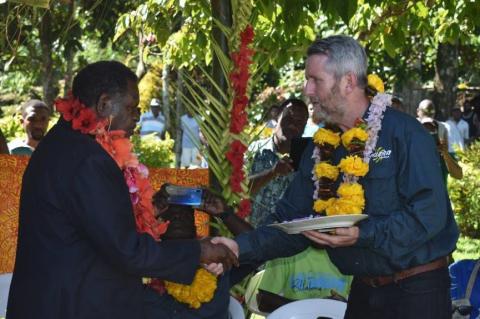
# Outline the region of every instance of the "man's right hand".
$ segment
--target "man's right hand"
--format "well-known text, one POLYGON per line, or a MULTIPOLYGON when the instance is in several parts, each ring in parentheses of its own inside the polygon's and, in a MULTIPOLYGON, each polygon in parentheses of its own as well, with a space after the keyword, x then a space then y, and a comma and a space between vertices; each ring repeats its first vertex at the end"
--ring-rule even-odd
POLYGON ((229 270, 233 265, 238 266, 238 256, 230 249, 225 245, 221 243, 216 244, 212 242, 210 238, 205 238, 200 241, 200 246, 201 250, 200 259, 200 263, 205 264, 218 263, 222 263, 224 270, 229 270))
POLYGON ((215 216, 220 214, 224 212, 229 208, 225 202, 222 198, 214 194, 209 190, 207 189, 203 189, 203 195, 201 208, 200 206, 199 209, 209 214, 210 215, 215 216))

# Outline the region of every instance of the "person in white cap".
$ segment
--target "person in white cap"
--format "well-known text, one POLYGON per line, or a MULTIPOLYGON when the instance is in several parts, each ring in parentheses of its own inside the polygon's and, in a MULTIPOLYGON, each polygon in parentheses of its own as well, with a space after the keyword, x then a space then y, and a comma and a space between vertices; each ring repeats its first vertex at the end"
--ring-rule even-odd
POLYGON ((150 110, 141 115, 139 123, 140 127, 140 135, 145 135, 154 133, 160 138, 164 139, 165 127, 165 118, 161 112, 161 102, 155 98, 151 100, 150 106, 150 110))

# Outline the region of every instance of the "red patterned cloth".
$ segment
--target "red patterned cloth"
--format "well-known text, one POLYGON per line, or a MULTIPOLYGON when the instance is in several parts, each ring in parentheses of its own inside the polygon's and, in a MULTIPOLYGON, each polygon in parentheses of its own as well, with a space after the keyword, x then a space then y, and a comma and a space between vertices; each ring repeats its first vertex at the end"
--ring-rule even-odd
MULTIPOLYGON (((23 156, 0 155, 0 262, 0 273, 12 272, 14 265, 17 241, 19 200, 23 173, 28 163, 29 157, 23 156)), ((208 170, 204 169, 191 170, 150 168, 149 179, 154 190, 159 189, 162 184, 167 182, 169 183, 187 186, 208 186, 209 182, 208 170)), ((203 212, 195 211, 195 222, 197 230, 197 235, 201 237, 209 235, 209 216, 203 212)))

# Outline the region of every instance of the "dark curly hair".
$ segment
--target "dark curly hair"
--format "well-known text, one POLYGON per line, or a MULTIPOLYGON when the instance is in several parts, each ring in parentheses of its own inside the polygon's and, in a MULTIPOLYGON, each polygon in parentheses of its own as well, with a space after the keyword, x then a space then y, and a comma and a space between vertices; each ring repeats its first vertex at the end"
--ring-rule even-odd
POLYGON ((84 104, 89 107, 94 107, 103 93, 114 95, 118 93, 126 93, 129 81, 137 83, 138 79, 133 71, 123 64, 117 61, 100 61, 88 65, 77 73, 73 81, 72 90, 73 96, 79 99, 84 104))

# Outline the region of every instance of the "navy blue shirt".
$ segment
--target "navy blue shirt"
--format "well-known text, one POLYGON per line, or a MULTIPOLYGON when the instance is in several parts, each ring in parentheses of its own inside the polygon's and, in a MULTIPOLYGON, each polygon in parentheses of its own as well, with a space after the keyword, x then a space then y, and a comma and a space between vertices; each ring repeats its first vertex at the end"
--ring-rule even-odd
MULTIPOLYGON (((332 249, 328 249, 329 256, 342 273, 354 275, 386 275, 418 265, 428 263, 453 251, 458 237, 458 230, 453 214, 445 185, 443 181, 438 153, 433 140, 417 120, 406 114, 391 108, 386 109, 375 150, 371 156, 368 175, 358 181, 364 186, 366 201, 364 213, 370 216, 359 224, 360 236, 355 246, 332 249)), ((254 231, 239 235, 236 239, 240 248, 240 263, 251 264, 260 263, 270 259, 292 255, 306 248, 310 242, 302 235, 288 235, 279 230, 264 226, 254 231)), ((315 214, 313 210, 313 193, 312 170, 314 162, 312 158, 314 144, 310 143, 303 156, 300 168, 281 200, 277 203, 276 213, 271 215, 269 222, 289 220, 315 214)), ((348 153, 342 145, 334 152, 334 163, 336 164, 348 153)))

